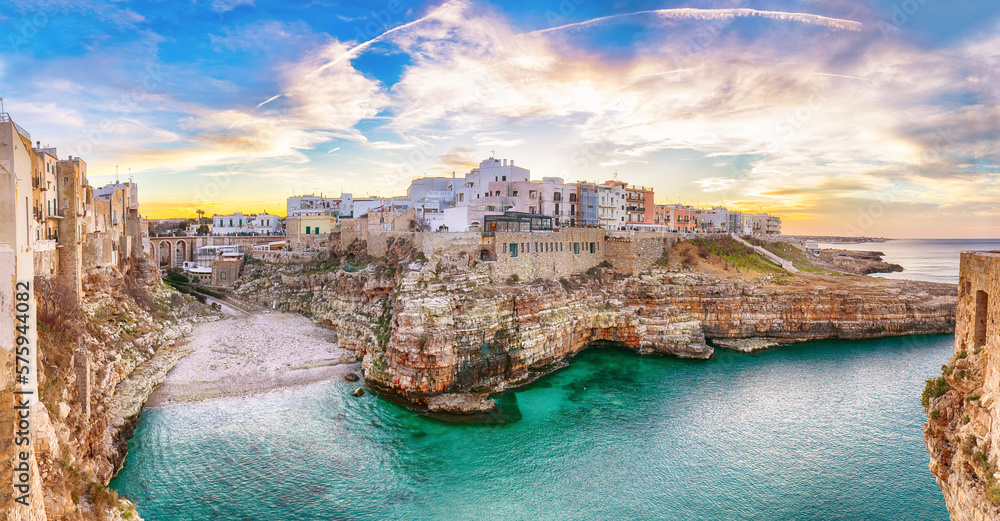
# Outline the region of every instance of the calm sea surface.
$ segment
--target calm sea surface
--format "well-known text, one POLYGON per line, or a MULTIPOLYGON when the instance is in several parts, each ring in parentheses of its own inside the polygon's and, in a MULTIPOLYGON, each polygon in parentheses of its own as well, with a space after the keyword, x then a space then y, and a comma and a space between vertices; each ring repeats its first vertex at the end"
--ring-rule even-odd
MULTIPOLYGON (((256 396, 145 410, 129 447, 129 457, 111 486, 135 502, 146 521, 221 520, 515 520, 556 519, 579 520, 667 519, 688 520, 948 520, 943 498, 928 470, 921 428, 924 418, 919 398, 925 379, 937 373, 952 351, 953 336, 941 335, 858 341, 821 341, 745 355, 721 350, 710 361, 685 361, 663 357, 643 357, 618 349, 590 349, 572 361, 571 366, 515 393, 523 418, 514 424, 492 426, 448 424, 416 415, 370 394, 357 399, 349 394, 356 384, 332 381, 256 396)), ((894 241, 875 245, 847 245, 886 252, 886 260, 904 265, 915 279, 957 281, 957 251, 1000 247, 1000 243, 894 241), (942 260, 920 263, 922 250, 942 260)))
POLYGON ((954 283, 958 283, 958 268, 961 251, 1000 250, 1000 239, 896 239, 882 243, 836 244, 821 243, 821 247, 838 248, 854 250, 879 251, 886 253, 882 260, 904 266, 904 271, 887 274, 878 274, 873 276, 898 279, 907 279, 954 283))

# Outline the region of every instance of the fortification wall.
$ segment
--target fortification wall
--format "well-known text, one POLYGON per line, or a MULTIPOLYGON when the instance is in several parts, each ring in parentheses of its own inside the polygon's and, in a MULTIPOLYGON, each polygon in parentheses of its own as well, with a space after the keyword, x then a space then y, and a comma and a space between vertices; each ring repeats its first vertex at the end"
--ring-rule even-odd
POLYGON ((583 272, 592 267, 596 266, 605 260, 605 230, 593 228, 566 228, 559 231, 547 232, 497 232, 493 240, 493 251, 497 261, 489 263, 495 281, 504 281, 514 275, 520 280, 548 279, 564 277, 583 272))
POLYGON ((285 251, 250 251, 251 257, 265 262, 284 264, 301 264, 313 261, 317 256, 319 252, 285 251))

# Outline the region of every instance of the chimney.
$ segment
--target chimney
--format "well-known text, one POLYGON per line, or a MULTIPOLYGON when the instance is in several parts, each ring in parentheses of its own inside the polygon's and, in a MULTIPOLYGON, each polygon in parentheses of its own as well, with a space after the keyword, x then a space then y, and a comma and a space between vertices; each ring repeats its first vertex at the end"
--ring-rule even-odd
POLYGON ((514 161, 512 160, 511 159, 509 165, 512 166, 514 166, 514 161))
POLYGON ((505 159, 501 160, 503 161, 503 166, 507 166, 507 160, 505 159))

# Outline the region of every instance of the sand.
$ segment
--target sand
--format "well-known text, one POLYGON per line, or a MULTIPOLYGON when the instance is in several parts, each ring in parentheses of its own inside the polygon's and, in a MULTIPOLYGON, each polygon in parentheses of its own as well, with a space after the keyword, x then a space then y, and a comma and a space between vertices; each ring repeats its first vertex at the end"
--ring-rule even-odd
POLYGON ((333 377, 343 378, 348 373, 361 373, 353 352, 337 346, 335 332, 315 326, 306 318, 295 314, 268 312, 249 314, 234 310, 224 310, 225 319, 196 325, 188 343, 182 348, 192 351, 170 370, 164 382, 150 396, 145 406, 152 407, 224 397, 252 395, 280 388, 310 383, 333 377))

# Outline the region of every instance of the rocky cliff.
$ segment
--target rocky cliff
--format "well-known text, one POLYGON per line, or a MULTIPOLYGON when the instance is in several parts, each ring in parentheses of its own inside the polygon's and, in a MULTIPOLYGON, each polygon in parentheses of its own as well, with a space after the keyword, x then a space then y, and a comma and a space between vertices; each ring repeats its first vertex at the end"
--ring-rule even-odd
POLYGON ((341 345, 353 349, 362 360, 368 385, 403 397, 412 403, 426 404, 428 397, 451 393, 494 392, 532 380, 598 340, 612 342, 645 354, 655 353, 694 358, 709 358, 712 354, 711 340, 762 338, 769 342, 797 342, 825 338, 860 338, 919 333, 944 333, 954 330, 955 287, 950 285, 827 275, 763 275, 737 270, 714 274, 665 262, 636 276, 624 276, 607 267, 595 267, 582 274, 555 280, 491 280, 491 271, 467 256, 446 254, 427 260, 397 243, 384 260, 357 261, 351 254, 326 263, 303 267, 281 267, 259 263, 250 266, 238 291, 246 299, 305 314, 337 331, 341 345))
POLYGON ((994 299, 1000 297, 1000 251, 990 253, 962 253, 958 311, 954 354, 942 368, 942 376, 928 380, 922 399, 929 420, 924 425, 924 436, 930 458, 929 466, 942 490, 953 521, 979 521, 1000 519, 1000 436, 998 402, 1000 395, 1000 371, 993 353, 1000 353, 1000 308, 994 299))
POLYGON ((151 363, 158 353, 171 355, 189 327, 185 322, 202 309, 198 304, 162 286, 156 267, 144 259, 134 260, 123 269, 105 268, 90 270, 83 279, 83 303, 77 303, 57 279, 36 278, 39 326, 39 407, 31 413, 36 422, 33 442, 42 484, 46 517, 50 520, 139 519, 133 507, 105 487, 124 461, 127 440, 132 434, 142 404, 156 382, 167 369, 159 359, 151 363))

